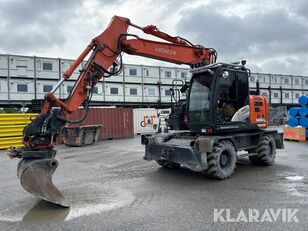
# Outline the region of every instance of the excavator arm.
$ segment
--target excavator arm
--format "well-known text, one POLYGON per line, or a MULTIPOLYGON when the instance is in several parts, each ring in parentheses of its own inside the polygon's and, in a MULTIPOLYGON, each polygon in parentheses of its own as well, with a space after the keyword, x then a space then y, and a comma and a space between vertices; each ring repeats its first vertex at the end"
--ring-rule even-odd
POLYGON ((23 142, 26 147, 18 149, 13 147, 8 150, 8 155, 12 158, 21 158, 17 168, 17 174, 24 189, 34 195, 47 201, 65 206, 67 206, 61 192, 52 184, 52 176, 58 165, 58 163, 55 157, 54 143, 62 128, 67 123, 81 122, 86 117, 95 85, 99 80, 105 76, 117 75, 121 72, 122 64, 122 52, 126 53, 169 62, 179 64, 185 64, 189 65, 193 68, 214 63, 217 57, 215 49, 207 48, 200 45, 194 45, 184 38, 178 37, 173 37, 165 33, 160 31, 153 25, 141 27, 131 23, 129 19, 124 17, 114 16, 105 31, 93 39, 68 70, 64 72, 63 77, 50 92, 46 94, 43 106, 41 112, 23 131, 23 142), (57 98, 54 94, 64 81, 70 78, 72 74, 88 56, 88 61, 79 76, 69 96, 65 102, 57 98), (138 29, 146 33, 164 40, 164 42, 143 39, 136 35, 127 33, 129 25, 138 29), (79 120, 75 121, 70 120, 71 114, 83 104, 85 108, 85 114, 79 120), (52 101, 59 108, 49 108, 52 101), (120 67, 118 71, 114 71, 116 68, 110 68, 118 65, 119 62, 120 67))

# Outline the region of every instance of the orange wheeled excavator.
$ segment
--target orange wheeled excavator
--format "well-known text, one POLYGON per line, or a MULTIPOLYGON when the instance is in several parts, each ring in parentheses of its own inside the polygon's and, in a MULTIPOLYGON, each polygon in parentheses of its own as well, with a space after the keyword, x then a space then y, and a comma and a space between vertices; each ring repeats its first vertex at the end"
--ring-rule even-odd
POLYGON ((195 170, 207 171, 211 175, 221 179, 229 176, 235 164, 234 153, 238 150, 248 150, 252 161, 271 165, 275 157, 275 149, 283 147, 281 139, 276 131, 267 131, 259 127, 267 127, 267 116, 266 99, 261 96, 249 96, 248 76, 250 72, 244 65, 224 64, 216 63, 217 54, 215 50, 198 45, 194 45, 184 38, 171 36, 158 30, 154 25, 143 27, 135 25, 127 18, 114 16, 106 29, 98 36, 94 38, 69 69, 65 71, 62 78, 51 91, 45 95, 45 99, 40 114, 23 130, 23 148, 9 148, 8 155, 12 158, 21 158, 16 171, 24 190, 44 200, 67 207, 63 194, 52 184, 52 176, 58 165, 54 148, 54 143, 62 128, 67 122, 77 123, 86 118, 95 85, 101 78, 120 74, 122 67, 122 52, 126 53, 165 61, 180 64, 187 64, 192 68, 193 76, 190 83, 187 104, 185 111, 185 121, 179 121, 187 124, 191 131, 170 133, 163 136, 143 136, 142 141, 146 146, 145 160, 156 160, 160 165, 167 166, 183 165, 195 170), (71 76, 73 72, 89 54, 89 57, 84 69, 80 70, 80 74, 67 100, 63 101, 57 98, 54 94, 61 84, 71 76), (127 33, 129 25, 165 41, 153 41, 144 39, 134 34, 127 33), (70 119, 72 113, 83 103, 86 113, 78 120, 74 121, 70 119), (50 108, 51 103, 55 104, 58 108, 50 108), (218 167, 222 171, 212 174, 218 167), (211 167, 214 160, 216 168, 211 167), (111 68, 119 65, 119 69, 111 68), (216 153, 218 148, 221 153, 216 153))

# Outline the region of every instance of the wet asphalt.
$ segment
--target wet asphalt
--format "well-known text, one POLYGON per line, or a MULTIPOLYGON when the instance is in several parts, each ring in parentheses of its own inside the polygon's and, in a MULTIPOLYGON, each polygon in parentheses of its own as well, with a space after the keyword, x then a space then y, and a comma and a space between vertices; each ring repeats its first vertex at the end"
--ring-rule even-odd
POLYGON ((144 148, 140 143, 140 135, 133 139, 109 140, 92 145, 81 147, 68 147, 64 145, 57 146, 57 158, 60 164, 54 176, 54 183, 63 193, 71 208, 63 208, 44 202, 24 191, 16 176, 16 168, 18 161, 8 159, 4 151, 0 151, 0 230, 308 230, 308 143, 302 143, 286 141, 284 150, 277 150, 276 163, 270 167, 252 166, 246 158, 239 160, 235 173, 232 178, 222 181, 207 179, 203 174, 192 172, 186 169, 163 169, 155 163, 143 160, 144 148), (230 222, 214 221, 214 209, 230 209, 232 217, 236 218, 241 208, 247 216, 249 209, 257 209, 262 215, 266 209, 298 209, 296 215, 298 222, 284 222, 282 218, 275 222, 268 221, 260 222, 230 222))

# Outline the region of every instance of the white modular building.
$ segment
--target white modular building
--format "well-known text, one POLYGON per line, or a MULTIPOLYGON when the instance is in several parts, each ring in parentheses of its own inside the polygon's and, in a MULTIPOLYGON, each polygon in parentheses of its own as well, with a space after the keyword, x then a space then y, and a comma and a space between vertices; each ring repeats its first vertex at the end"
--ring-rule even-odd
MULTIPOLYGON (((145 107, 166 104, 170 103, 172 82, 179 85, 183 82, 189 81, 191 77, 190 69, 180 65, 177 67, 124 64, 122 71, 119 75, 101 79, 95 88, 92 100, 95 105, 117 105, 140 106, 145 107)), ((0 54, 0 106, 13 105, 19 106, 31 104, 31 100, 39 99, 43 99, 44 95, 52 89, 73 62, 73 60, 58 58, 27 56, 18 55, 0 54)), ((269 102, 274 105, 289 105, 297 103, 297 98, 302 95, 308 95, 308 76, 304 76, 276 74, 252 73, 249 80, 251 90, 255 90, 258 82, 260 87, 260 93, 268 98, 269 102)), ((79 71, 84 67, 86 62, 83 62, 72 75, 69 80, 65 81, 55 95, 62 99, 67 98, 75 83, 80 73, 79 71)))

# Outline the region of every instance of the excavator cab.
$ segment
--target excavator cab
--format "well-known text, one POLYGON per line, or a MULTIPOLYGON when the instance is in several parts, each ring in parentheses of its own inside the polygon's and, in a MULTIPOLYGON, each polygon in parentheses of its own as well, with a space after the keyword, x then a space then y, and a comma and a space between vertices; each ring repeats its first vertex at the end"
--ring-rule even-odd
POLYGON ((250 118, 249 103, 250 105, 249 88, 248 79, 251 71, 242 65, 226 64, 216 64, 200 68, 193 70, 193 76, 190 83, 190 87, 187 105, 188 118, 190 130, 198 132, 205 131, 217 132, 234 130, 235 129, 255 129, 256 125, 251 123, 250 118))

